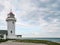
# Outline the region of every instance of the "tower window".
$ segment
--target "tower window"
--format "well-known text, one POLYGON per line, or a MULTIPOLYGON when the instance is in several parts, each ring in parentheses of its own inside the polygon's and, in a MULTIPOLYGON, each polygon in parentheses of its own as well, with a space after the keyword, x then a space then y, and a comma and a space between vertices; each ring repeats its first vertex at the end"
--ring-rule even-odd
POLYGON ((12 31, 11 32, 12 34, 12 31))
POLYGON ((15 23, 13 22, 12 22, 13 24, 15 23))

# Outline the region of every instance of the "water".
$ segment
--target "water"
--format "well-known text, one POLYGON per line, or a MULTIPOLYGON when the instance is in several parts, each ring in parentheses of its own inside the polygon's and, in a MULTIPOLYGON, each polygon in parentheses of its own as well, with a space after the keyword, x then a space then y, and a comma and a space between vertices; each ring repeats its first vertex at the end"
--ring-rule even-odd
POLYGON ((60 42, 60 38, 23 38, 26 39, 37 40, 46 40, 54 42, 60 42))

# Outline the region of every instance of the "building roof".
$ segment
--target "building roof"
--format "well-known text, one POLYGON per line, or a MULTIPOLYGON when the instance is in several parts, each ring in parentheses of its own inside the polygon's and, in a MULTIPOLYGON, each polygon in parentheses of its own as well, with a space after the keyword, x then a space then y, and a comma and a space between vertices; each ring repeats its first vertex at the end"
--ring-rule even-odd
POLYGON ((8 21, 12 21, 10 20, 16 21, 15 14, 14 16, 13 12, 10 12, 8 15, 7 19, 5 20, 8 21))
POLYGON ((18 36, 23 36, 21 35, 15 35, 18 36))
POLYGON ((0 30, 0 34, 6 34, 7 35, 8 34, 7 30, 0 30))
POLYGON ((10 15, 10 18, 14 18, 14 14, 11 12, 7 15, 10 15))

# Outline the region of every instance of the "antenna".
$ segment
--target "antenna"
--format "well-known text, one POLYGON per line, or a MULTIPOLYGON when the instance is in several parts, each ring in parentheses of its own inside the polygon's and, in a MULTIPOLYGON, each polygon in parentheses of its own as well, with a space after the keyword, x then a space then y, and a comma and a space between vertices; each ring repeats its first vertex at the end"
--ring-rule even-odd
POLYGON ((10 9, 10 12, 12 12, 12 9, 10 9))

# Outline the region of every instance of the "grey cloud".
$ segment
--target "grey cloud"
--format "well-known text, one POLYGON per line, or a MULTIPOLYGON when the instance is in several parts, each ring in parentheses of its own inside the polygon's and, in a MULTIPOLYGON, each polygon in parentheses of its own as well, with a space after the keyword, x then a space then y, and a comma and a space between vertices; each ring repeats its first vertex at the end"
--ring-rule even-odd
POLYGON ((4 8, 4 6, 0 4, 0 10, 1 12, 4 8))
POLYGON ((26 15, 21 17, 22 21, 27 22, 30 24, 37 24, 38 25, 39 24, 40 16, 40 11, 33 10, 35 11, 30 12, 26 15))
MULTIPOLYGON (((29 13, 28 11, 27 14, 22 16, 20 19, 24 22, 29 23, 27 24, 32 24, 37 25, 38 24, 39 26, 40 22, 43 23, 40 21, 40 17, 41 18, 48 23, 56 23, 54 21, 56 18, 58 23, 60 20, 60 13, 57 12, 60 11, 60 7, 58 2, 60 1, 56 0, 50 0, 47 2, 42 2, 39 0, 30 0, 30 2, 26 0, 25 4, 26 3, 29 3, 30 6, 35 7, 37 8, 35 10, 31 10, 31 12, 28 8, 29 13), (55 4, 57 5, 54 5, 55 4), (41 10, 41 8, 42 8, 42 9, 41 10)), ((17 3, 15 6, 18 8, 19 6, 19 9, 17 10, 21 9, 20 7, 22 6, 18 5, 22 3, 15 2, 14 4, 17 3)), ((22 8, 22 9, 24 12, 25 10, 22 8)), ((24 2, 23 0, 22 2, 24 2)), ((23 4, 23 6, 24 6, 24 5, 23 4)), ((27 4, 27 6, 28 6, 28 5, 27 4)), ((45 23, 45 22, 44 21, 44 23, 45 23)))

